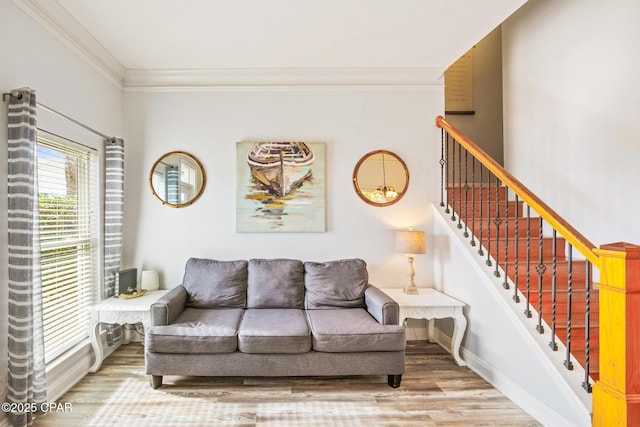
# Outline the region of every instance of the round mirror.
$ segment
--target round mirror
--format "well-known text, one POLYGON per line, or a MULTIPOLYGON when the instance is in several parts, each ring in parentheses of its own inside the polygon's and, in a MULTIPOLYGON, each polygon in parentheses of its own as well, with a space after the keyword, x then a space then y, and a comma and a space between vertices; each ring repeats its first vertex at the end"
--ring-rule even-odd
POLYGON ((409 174, 406 165, 402 159, 394 153, 386 150, 377 150, 365 154, 358 162, 355 167, 353 174, 353 185, 358 196, 365 202, 374 206, 387 206, 396 203, 403 197, 407 190, 409 182, 409 174))
POLYGON ((166 206, 177 208, 189 206, 195 202, 201 195, 204 189, 205 183, 205 174, 201 164, 196 158, 187 153, 180 151, 174 151, 164 155, 157 160, 151 169, 149 180, 152 191, 155 197, 159 200, 166 206))

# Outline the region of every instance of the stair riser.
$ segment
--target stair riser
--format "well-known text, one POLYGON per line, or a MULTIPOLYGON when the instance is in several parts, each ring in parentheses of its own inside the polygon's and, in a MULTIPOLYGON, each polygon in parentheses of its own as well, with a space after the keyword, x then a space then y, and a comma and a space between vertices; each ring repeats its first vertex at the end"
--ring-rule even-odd
POLYGON ((460 213, 463 219, 471 220, 473 218, 479 219, 496 218, 496 208, 501 218, 506 218, 507 216, 511 218, 519 217, 523 217, 523 202, 518 202, 518 215, 516 216, 516 202, 508 202, 508 207, 509 211, 507 215, 505 202, 498 202, 497 207, 495 202, 490 204, 488 207, 486 203, 477 203, 473 204, 469 201, 465 206, 464 201, 460 204, 457 200, 450 200, 449 204, 457 214, 460 213))
MULTIPOLYGON (((460 194, 464 199, 465 193, 470 201, 473 195, 477 201, 482 193, 482 200, 487 199, 488 187, 486 186, 472 186, 470 183, 467 187, 450 186, 445 193, 445 198, 448 194, 450 200, 457 199, 460 194)), ((499 200, 504 200, 506 197, 506 187, 500 186, 498 189, 497 193, 499 200)), ((493 201, 496 199, 496 189, 494 184, 492 183, 489 193, 493 201)), ((513 198, 513 194, 511 191, 510 193, 513 198)))
MULTIPOLYGON (((585 289, 586 271, 586 263, 583 261, 574 261, 572 267, 572 285, 573 289, 585 289)), ((556 272, 556 287, 566 289, 568 285, 569 267, 567 261, 557 261, 555 268, 556 272)), ((551 288, 553 276, 553 263, 549 262, 548 264, 544 263, 547 269, 543 275, 543 286, 551 288)), ((518 284, 524 284, 526 281, 527 266, 525 261, 518 260, 518 284)), ((531 260, 529 267, 530 281, 538 281, 538 274, 535 269, 538 260, 531 260)), ((510 262, 507 267, 507 274, 513 280, 515 277, 515 262, 510 262)), ((592 287, 592 291, 597 290, 592 287)))
MULTIPOLYGON (((586 324, 585 305, 572 305, 572 315, 571 319, 573 327, 582 327, 586 324)), ((556 326, 565 328, 568 321, 567 314, 567 307, 560 301, 556 301, 556 326)), ((553 305, 551 300, 546 300, 543 296, 543 303, 542 310, 543 318, 550 324, 552 321, 552 315, 553 305)), ((599 312, 596 307, 592 306, 589 321, 591 328, 599 328, 599 312)), ((529 308, 538 312, 538 300, 537 295, 530 294, 529 308)), ((526 296, 522 295, 520 303, 523 312, 526 306, 526 296)))
MULTIPOLYGON (((582 291, 574 291, 571 296, 572 304, 572 309, 575 310, 575 307, 583 307, 580 309, 584 312, 586 304, 586 294, 582 291)), ((553 295, 550 289, 544 290, 543 288, 542 295, 542 301, 545 308, 550 307, 553 300, 553 295)), ((566 305, 568 301, 568 296, 567 292, 558 291, 556 294, 556 305, 566 305)), ((535 284, 531 284, 529 295, 529 299, 537 304, 538 294, 537 283, 535 284)), ((598 296, 591 293, 590 300, 590 307, 592 311, 599 307, 598 296)), ((519 288, 519 289, 523 296, 523 300, 526 296, 526 288, 519 288)), ((566 313, 566 308, 563 309, 566 313)))
MULTIPOLYGON (((503 241, 492 239, 489 244, 487 236, 483 236, 482 243, 485 248, 491 246, 490 254, 500 262, 504 262, 505 242, 503 241)), ((542 258, 546 267, 550 273, 553 259, 553 243, 551 239, 543 239, 542 244, 542 258)), ((533 270, 540 260, 539 254, 540 246, 538 238, 529 240, 529 255, 530 265, 533 270)), ((527 241, 518 240, 517 245, 517 256, 519 263, 527 259, 527 241)), ((508 249, 507 258, 510 262, 516 259, 516 241, 514 240, 509 242, 508 249)), ((556 257, 564 259, 564 241, 559 238, 556 242, 556 257)))
MULTIPOLYGON (((585 315, 586 310, 584 305, 572 305, 571 310, 571 320, 577 322, 576 325, 580 325, 584 326, 586 320, 585 315)), ((567 307, 563 304, 559 304, 556 300, 556 322, 567 322, 567 307)), ((598 327, 599 323, 598 324, 599 311, 592 306, 591 309, 591 313, 589 316, 589 324, 593 327, 598 327)), ((543 297, 542 304, 542 317, 546 319, 548 315, 551 320, 551 311, 553 308, 552 302, 546 303, 543 297)), ((538 309, 538 298, 531 295, 529 298, 531 308, 538 309)), ((521 303, 524 311, 526 300, 522 298, 521 303)))
MULTIPOLYGON (((573 313, 572 316, 572 328, 584 328, 586 323, 583 313, 573 313)), ((556 312, 556 328, 559 329, 561 328, 566 329, 567 323, 567 317, 566 313, 556 312)), ((550 310, 546 313, 543 309, 543 317, 545 321, 550 325, 552 324, 552 315, 550 310)), ((594 320, 590 319, 590 327, 592 330, 598 328, 598 319, 594 320)), ((537 309, 537 307, 532 304, 532 309, 537 309)))
MULTIPOLYGON (((579 353, 584 353, 585 343, 585 327, 580 327, 572 326, 571 333, 571 347, 573 351, 578 350, 583 350, 579 353)), ((592 356, 599 353, 599 350, 592 347, 592 343, 597 335, 598 331, 591 327, 590 332, 591 339, 590 340, 590 356, 592 356)), ((566 342, 567 333, 566 328, 556 327, 556 336, 562 340, 566 342)))
MULTIPOLYGON (((468 229, 475 231, 476 236, 482 228, 483 234, 487 234, 487 226, 489 225, 490 235, 495 237, 497 231, 500 238, 504 239, 506 235, 510 238, 515 239, 516 235, 516 222, 514 218, 509 218, 508 222, 503 218, 499 227, 496 226, 493 220, 489 220, 485 219, 481 221, 477 218, 473 221, 469 220, 466 224, 468 229)), ((517 233, 519 239, 526 239, 527 235, 527 218, 519 218, 517 233)), ((530 238, 539 237, 539 221, 535 220, 530 222, 529 233, 530 238)))
MULTIPOLYGON (((556 291, 559 293, 567 292, 568 286, 567 276, 557 275, 556 280, 556 291)), ((551 274, 545 274, 543 275, 542 286, 544 292, 551 292, 553 286, 551 274)), ((586 292, 584 281, 577 281, 575 277, 572 280, 572 290, 574 294, 579 292, 583 294, 586 292)), ((531 272, 529 280, 530 288, 537 290, 539 279, 537 272, 531 272)), ((527 280, 525 271, 518 274, 518 280, 517 284, 519 289, 525 289, 527 280)), ((591 299, 592 301, 597 299, 596 289, 591 288, 591 299)))

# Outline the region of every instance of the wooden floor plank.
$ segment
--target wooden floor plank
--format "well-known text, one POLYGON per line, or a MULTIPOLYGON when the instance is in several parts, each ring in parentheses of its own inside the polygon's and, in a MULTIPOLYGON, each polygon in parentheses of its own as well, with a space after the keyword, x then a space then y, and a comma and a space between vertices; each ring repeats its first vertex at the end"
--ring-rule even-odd
POLYGON ((196 377, 166 376, 162 388, 153 390, 144 371, 143 348, 138 342, 122 346, 107 359, 98 373, 89 374, 65 394, 57 403, 71 403, 73 412, 53 412, 37 417, 33 425, 62 427, 69 426, 287 426, 422 426, 540 426, 534 419, 466 367, 458 367, 450 356, 439 346, 422 341, 412 341, 407 347, 406 370, 400 388, 392 389, 387 384, 385 376, 263 378, 259 377, 196 377))

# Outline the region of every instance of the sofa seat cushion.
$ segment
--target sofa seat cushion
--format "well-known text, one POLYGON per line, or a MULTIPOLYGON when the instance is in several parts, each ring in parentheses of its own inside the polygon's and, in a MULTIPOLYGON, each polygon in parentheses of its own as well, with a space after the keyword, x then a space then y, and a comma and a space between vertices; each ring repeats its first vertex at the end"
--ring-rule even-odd
POLYGON ((145 334, 146 346, 148 351, 160 353, 230 353, 237 350, 237 332, 243 313, 243 309, 204 309, 186 308, 176 319, 174 323, 164 326, 152 326, 145 334))
POLYGON ((307 314, 312 333, 312 346, 314 350, 322 352, 358 352, 381 351, 403 351, 406 346, 406 339, 404 327, 396 325, 383 325, 377 322, 364 308, 349 308, 347 309, 334 309, 308 310, 307 314))
POLYGON ((364 300, 365 290, 368 284, 368 274, 365 261, 358 259, 343 259, 345 260, 330 261, 322 263, 312 262, 304 262, 306 291, 305 308, 310 309, 359 308, 364 307, 364 300))
POLYGON ((243 318, 238 333, 238 349, 245 353, 304 353, 310 351, 311 347, 310 331, 303 310, 297 309, 247 309, 243 318))

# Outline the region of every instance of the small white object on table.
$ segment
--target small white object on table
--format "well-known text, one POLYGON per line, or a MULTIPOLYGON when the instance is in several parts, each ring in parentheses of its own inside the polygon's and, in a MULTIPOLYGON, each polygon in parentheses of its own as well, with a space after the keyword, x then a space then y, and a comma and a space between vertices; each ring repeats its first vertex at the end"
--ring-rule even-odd
POLYGON ((434 289, 428 288, 421 288, 419 294, 415 295, 410 295, 403 293, 402 289, 380 289, 397 302, 399 306, 399 318, 402 324, 407 318, 418 319, 426 319, 429 323, 428 333, 429 341, 434 341, 434 319, 452 318, 454 322, 454 328, 451 343, 451 353, 454 359, 459 366, 466 366, 466 362, 461 358, 459 352, 462 339, 466 330, 467 322, 463 312, 465 304, 453 298, 434 289))
POLYGON ((103 361, 115 348, 115 347, 106 354, 105 353, 100 336, 100 323, 120 325, 142 323, 144 328, 147 329, 149 325, 150 315, 150 306, 169 291, 167 290, 156 290, 139 297, 127 299, 123 299, 115 297, 111 297, 104 300, 94 306, 91 311, 92 324, 90 328, 91 343, 95 356, 95 361, 88 371, 94 373, 99 370, 103 361))

